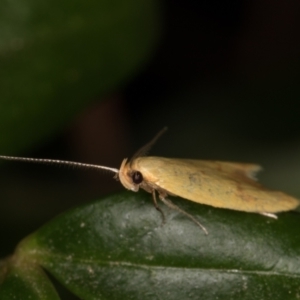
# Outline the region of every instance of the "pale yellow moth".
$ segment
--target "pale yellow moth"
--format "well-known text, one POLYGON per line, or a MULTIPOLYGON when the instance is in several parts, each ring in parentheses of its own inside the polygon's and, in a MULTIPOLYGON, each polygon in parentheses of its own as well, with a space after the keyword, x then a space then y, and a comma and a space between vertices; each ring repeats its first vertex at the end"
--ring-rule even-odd
POLYGON ((130 160, 124 159, 119 170, 114 168, 102 166, 66 161, 6 156, 0 156, 1 159, 51 164, 68 165, 83 168, 107 170, 116 174, 115 178, 120 180, 123 186, 127 189, 136 192, 141 188, 152 194, 154 205, 161 213, 164 221, 164 214, 157 204, 156 193, 158 193, 159 198, 168 206, 179 211, 191 219, 207 233, 206 228, 191 215, 181 209, 170 201, 167 196, 177 196, 202 204, 209 205, 215 207, 262 214, 263 215, 277 219, 276 213, 293 210, 297 208, 300 204, 299 200, 282 192, 269 190, 265 188, 256 181, 255 176, 257 172, 262 168, 259 165, 251 164, 183 159, 176 159, 157 157, 147 157, 143 156, 163 133, 167 129, 165 128, 155 136, 153 140, 139 150, 130 160))

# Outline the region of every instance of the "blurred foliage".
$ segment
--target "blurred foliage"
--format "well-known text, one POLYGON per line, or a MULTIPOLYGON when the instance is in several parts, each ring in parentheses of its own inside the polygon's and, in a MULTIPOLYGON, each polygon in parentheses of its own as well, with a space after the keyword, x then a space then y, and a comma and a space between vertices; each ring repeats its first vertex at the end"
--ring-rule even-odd
POLYGON ((93 0, 85 1, 80 0, 72 1, 26 1, 21 0, 13 1, 5 0, 0 2, 0 89, 1 93, 0 102, 0 153, 16 153, 46 139, 65 125, 97 96, 102 96, 128 81, 147 61, 154 49, 160 34, 159 10, 156 1, 130 0, 125 2, 119 1, 97 1, 93 0))

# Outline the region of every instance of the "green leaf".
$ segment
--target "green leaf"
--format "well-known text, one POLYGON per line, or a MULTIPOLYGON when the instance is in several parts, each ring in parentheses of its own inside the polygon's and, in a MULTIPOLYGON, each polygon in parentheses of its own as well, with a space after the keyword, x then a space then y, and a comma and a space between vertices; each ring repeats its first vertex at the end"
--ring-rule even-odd
POLYGON ((5 260, 0 263, 0 299, 3 300, 22 299, 41 300, 56 300, 60 299, 54 288, 42 269, 37 265, 31 262, 22 261, 18 255, 15 255, 5 260))
POLYGON ((128 81, 146 63, 153 52, 160 35, 159 8, 156 0, 136 0, 118 1, 78 0, 74 1, 64 0, 44 1, 46 0, 14 1, 2 0, 0 4, 0 89, 1 93, 0 102, 0 152, 11 154, 41 140, 46 140, 50 135, 69 122, 71 118, 93 101, 128 81))
POLYGON ((292 212, 280 214, 277 221, 260 215, 213 208, 177 198, 173 201, 199 220, 209 230, 207 236, 193 221, 178 212, 161 205, 166 214, 167 220, 166 224, 162 225, 160 215, 153 207, 150 195, 142 192, 138 193, 126 192, 73 210, 53 220, 22 242, 17 251, 41 265, 66 287, 83 299, 252 299, 296 299, 300 293, 300 219, 298 214, 292 212))

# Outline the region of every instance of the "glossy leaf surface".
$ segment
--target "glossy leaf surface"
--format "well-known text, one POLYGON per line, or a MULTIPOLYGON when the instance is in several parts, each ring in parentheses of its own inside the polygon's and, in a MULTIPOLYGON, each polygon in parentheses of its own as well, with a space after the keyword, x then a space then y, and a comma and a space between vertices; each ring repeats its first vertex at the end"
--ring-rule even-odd
POLYGON ((300 236, 298 232, 300 225, 300 215, 292 212, 280 214, 278 221, 260 215, 212 208, 177 199, 174 202, 197 218, 208 230, 208 236, 189 219, 179 213, 161 205, 167 216, 167 223, 162 226, 160 214, 153 208, 151 196, 142 192, 136 194, 127 192, 78 208, 59 217, 43 227, 23 242, 20 247, 20 251, 39 263, 69 289, 84 299, 150 299, 295 299, 300 291, 300 236))

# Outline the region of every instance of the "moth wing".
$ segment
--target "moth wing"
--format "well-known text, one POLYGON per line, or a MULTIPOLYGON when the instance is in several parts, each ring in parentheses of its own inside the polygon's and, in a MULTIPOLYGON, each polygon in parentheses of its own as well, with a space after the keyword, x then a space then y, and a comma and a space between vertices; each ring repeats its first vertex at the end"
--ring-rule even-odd
POLYGON ((201 169, 205 169, 206 171, 219 176, 226 176, 230 177, 234 179, 239 179, 239 180, 248 182, 249 184, 258 185, 256 176, 258 172, 262 170, 262 168, 260 165, 252 164, 240 163, 236 163, 215 161, 191 160, 183 160, 192 163, 196 168, 201 169))
POLYGON ((136 159, 133 163, 132 167, 140 171, 143 175, 144 179, 159 190, 160 189, 170 194, 176 195, 195 202, 217 207, 252 212, 261 212, 274 213, 294 209, 299 205, 299 200, 292 197, 281 192, 269 190, 265 188, 256 181, 255 176, 257 172, 262 168, 258 165, 226 162, 197 160, 179 159, 172 159, 157 157, 142 157, 136 159))

